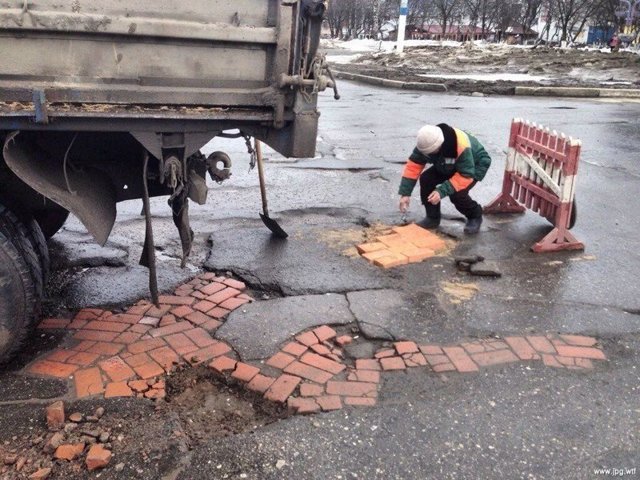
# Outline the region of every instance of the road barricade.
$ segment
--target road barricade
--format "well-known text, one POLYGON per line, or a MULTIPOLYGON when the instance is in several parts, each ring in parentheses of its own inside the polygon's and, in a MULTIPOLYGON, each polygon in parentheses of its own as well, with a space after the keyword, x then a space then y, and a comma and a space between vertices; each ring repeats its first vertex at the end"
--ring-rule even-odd
POLYGON ((535 252, 550 252, 564 250, 584 250, 584 244, 577 240, 569 231, 572 226, 572 211, 574 207, 576 178, 582 142, 542 127, 516 118, 512 123, 509 145, 509 150, 505 172, 502 192, 494 201, 484 208, 485 213, 523 213, 527 209, 538 213, 554 224, 554 229, 531 249, 535 252))

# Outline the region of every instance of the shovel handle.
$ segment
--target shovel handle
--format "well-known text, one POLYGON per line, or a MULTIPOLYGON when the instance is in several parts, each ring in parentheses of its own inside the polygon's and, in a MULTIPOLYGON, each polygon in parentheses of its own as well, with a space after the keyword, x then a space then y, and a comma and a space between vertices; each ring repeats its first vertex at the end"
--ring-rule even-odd
POLYGON ((264 172, 264 168, 262 152, 262 146, 261 142, 257 138, 254 142, 255 146, 256 155, 258 170, 260 186, 262 201, 263 211, 265 216, 269 217, 267 200, 265 179, 264 172))

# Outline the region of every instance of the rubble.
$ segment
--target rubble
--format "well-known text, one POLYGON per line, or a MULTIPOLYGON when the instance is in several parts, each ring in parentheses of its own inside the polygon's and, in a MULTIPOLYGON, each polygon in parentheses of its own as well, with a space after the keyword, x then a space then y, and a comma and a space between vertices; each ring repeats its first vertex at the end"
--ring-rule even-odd
POLYGON ((46 419, 47 425, 50 430, 58 430, 62 428, 65 423, 65 419, 64 404, 62 401, 58 401, 47 407, 46 412, 46 419))
POLYGON ((54 458, 61 460, 72 461, 82 454, 85 447, 85 443, 79 443, 75 444, 68 444, 59 446, 55 451, 54 458))
POLYGON ((112 457, 111 451, 106 449, 101 445, 93 445, 87 454, 86 463, 87 467, 89 471, 103 468, 107 466, 110 461, 112 457))
POLYGON ((51 468, 41 468, 29 476, 28 478, 32 480, 44 480, 49 477, 49 476, 51 472, 51 468))

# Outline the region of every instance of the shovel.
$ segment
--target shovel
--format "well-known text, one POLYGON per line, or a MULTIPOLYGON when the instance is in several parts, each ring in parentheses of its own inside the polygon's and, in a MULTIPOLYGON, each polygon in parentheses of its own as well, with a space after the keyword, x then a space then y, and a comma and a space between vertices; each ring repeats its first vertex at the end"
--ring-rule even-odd
POLYGON ((269 217, 266 192, 266 187, 264 175, 264 169, 262 153, 262 146, 260 141, 256 139, 255 142, 255 147, 259 177, 262 201, 263 211, 260 216, 266 227, 278 238, 284 239, 288 238, 288 235, 277 222, 269 217))

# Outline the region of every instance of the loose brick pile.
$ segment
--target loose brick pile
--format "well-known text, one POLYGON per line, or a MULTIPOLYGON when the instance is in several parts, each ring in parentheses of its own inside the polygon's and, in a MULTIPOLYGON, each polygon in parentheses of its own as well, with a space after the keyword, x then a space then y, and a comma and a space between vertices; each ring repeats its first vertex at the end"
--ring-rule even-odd
POLYGON ((437 235, 414 224, 395 228, 384 235, 377 237, 375 241, 362 244, 357 246, 358 252, 366 259, 375 265, 386 269, 408 264, 421 262, 435 255, 446 248, 446 243, 437 235))
POLYGON ((165 395, 164 375, 184 363, 206 365, 219 375, 239 383, 269 401, 285 404, 294 412, 302 414, 341 409, 345 406, 372 406, 376 404, 383 373, 423 367, 435 373, 453 372, 462 373, 476 372, 481 368, 522 361, 542 361, 546 366, 576 370, 593 369, 593 360, 607 360, 595 338, 572 335, 537 335, 475 340, 454 345, 422 345, 409 341, 398 342, 377 352, 372 359, 357 359, 354 364, 346 359, 342 348, 355 340, 349 335, 340 336, 330 326, 322 326, 299 334, 265 362, 251 364, 240 361, 230 345, 211 337, 230 312, 250 301, 243 283, 207 273, 178 288, 173 296, 160 296, 160 309, 144 301, 119 314, 95 309, 82 309, 73 320, 45 319, 38 328, 74 330, 73 344, 66 348, 60 348, 31 364, 27 369, 27 373, 73 379, 77 398, 103 394, 106 398, 135 396, 161 400, 165 395))
POLYGON ((46 319, 39 325, 39 329, 65 329, 74 331, 73 345, 58 349, 30 365, 26 371, 33 374, 73 379, 77 399, 102 393, 106 398, 135 396, 156 399, 165 397, 165 385, 161 377, 183 363, 198 364, 231 352, 229 345, 214 339, 212 335, 230 312, 253 300, 244 292, 244 283, 207 273, 176 289, 175 295, 160 296, 160 308, 144 300, 121 314, 97 309, 82 309, 72 320, 60 319, 46 319))

